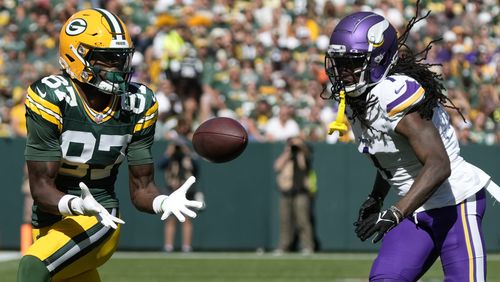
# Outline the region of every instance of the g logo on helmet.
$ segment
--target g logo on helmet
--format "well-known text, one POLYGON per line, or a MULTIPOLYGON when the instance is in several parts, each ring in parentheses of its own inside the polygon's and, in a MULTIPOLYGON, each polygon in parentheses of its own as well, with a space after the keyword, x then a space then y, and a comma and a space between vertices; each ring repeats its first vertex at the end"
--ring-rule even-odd
POLYGON ((82 33, 86 30, 87 26, 87 25, 86 21, 80 18, 77 18, 68 23, 68 24, 66 27, 65 31, 68 35, 73 36, 78 35, 82 33))

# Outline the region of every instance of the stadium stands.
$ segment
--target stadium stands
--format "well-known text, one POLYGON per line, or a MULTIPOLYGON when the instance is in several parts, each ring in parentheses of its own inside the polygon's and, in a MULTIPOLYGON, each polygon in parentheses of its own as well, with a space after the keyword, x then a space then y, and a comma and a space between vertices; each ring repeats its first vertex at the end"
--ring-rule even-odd
MULTIPOLYGON (((171 80, 174 87, 171 93, 159 92, 162 112, 158 124, 158 139, 166 139, 180 114, 192 123, 193 128, 211 116, 229 116, 240 120, 249 130, 252 142, 268 142, 265 133, 266 122, 278 113, 279 106, 286 104, 294 106, 293 118, 301 125, 301 135, 308 140, 332 143, 352 141, 350 135, 345 135, 340 139, 324 136, 324 128, 335 118, 336 102, 323 100, 318 96, 324 88, 328 89, 328 80, 323 69, 323 54, 334 26, 341 16, 354 10, 371 10, 383 14, 401 31, 415 12, 414 1, 356 1, 352 0, 332 1, 262 1, 194 0, 124 1, 59 1, 53 0, 0 1, 0 137, 23 136, 22 123, 22 105, 27 86, 39 77, 54 72, 59 68, 57 50, 59 29, 64 21, 76 10, 98 5, 119 14, 127 24, 136 47, 133 63, 136 70, 133 79, 148 84, 154 90, 162 90, 165 80, 171 80), (257 106, 262 101, 266 101, 269 107, 264 115, 257 106)), ((449 97, 462 111, 463 117, 450 111, 456 129, 462 143, 500 144, 500 9, 493 0, 475 1, 449 1, 427 1, 422 13, 432 9, 431 16, 413 28, 408 44, 412 48, 423 49, 431 40, 441 38, 430 51, 427 62, 443 64, 438 69, 444 79, 449 97)))

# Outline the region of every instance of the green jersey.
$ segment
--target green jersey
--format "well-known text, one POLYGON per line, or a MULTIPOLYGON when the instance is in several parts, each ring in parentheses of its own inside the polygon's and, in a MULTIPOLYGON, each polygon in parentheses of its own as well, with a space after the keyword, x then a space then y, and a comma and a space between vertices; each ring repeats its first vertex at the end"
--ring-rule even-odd
MULTIPOLYGON (((92 110, 66 74, 46 76, 30 85, 25 103, 28 133, 25 154, 26 160, 41 161, 60 161, 60 166, 56 181, 57 188, 64 193, 80 196, 79 182, 84 182, 89 188, 95 199, 106 208, 118 208, 118 200, 113 190, 119 166, 126 157, 129 165, 138 165, 152 163, 151 148, 153 141, 158 104, 152 91, 142 84, 130 83, 128 89, 129 95, 113 96, 109 105, 100 112, 92 110)), ((60 220, 61 216, 43 212, 34 204, 33 211, 33 225, 37 227, 46 226, 60 220)))

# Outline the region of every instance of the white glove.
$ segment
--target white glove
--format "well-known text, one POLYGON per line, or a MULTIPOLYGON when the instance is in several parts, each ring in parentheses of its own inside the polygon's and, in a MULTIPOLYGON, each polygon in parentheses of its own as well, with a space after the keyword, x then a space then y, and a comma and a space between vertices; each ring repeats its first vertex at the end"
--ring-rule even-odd
POLYGON ((184 222, 185 218, 184 214, 192 218, 194 218, 198 215, 193 211, 187 208, 191 207, 199 209, 203 206, 203 202, 188 200, 186 197, 186 192, 196 180, 196 178, 192 176, 187 179, 183 185, 168 196, 164 195, 160 195, 156 197, 153 201, 153 210, 158 214, 162 213, 161 220, 165 220, 170 214, 174 214, 180 222, 184 222))
POLYGON ((61 198, 58 205, 60 213, 67 216, 78 214, 79 215, 96 216, 99 221, 105 226, 115 229, 118 227, 116 223, 124 224, 124 221, 112 215, 100 204, 96 201, 90 192, 87 186, 83 182, 79 182, 79 186, 82 191, 81 196, 79 197, 72 195, 66 195, 61 198))

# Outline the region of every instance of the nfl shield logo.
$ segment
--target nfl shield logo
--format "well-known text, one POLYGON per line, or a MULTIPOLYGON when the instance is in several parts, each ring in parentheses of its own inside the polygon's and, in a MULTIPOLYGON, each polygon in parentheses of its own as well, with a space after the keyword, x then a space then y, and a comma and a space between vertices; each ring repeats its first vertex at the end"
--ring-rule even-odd
POLYGON ((103 116, 102 114, 97 114, 94 119, 96 121, 94 122, 100 123, 102 122, 104 117, 103 116))

